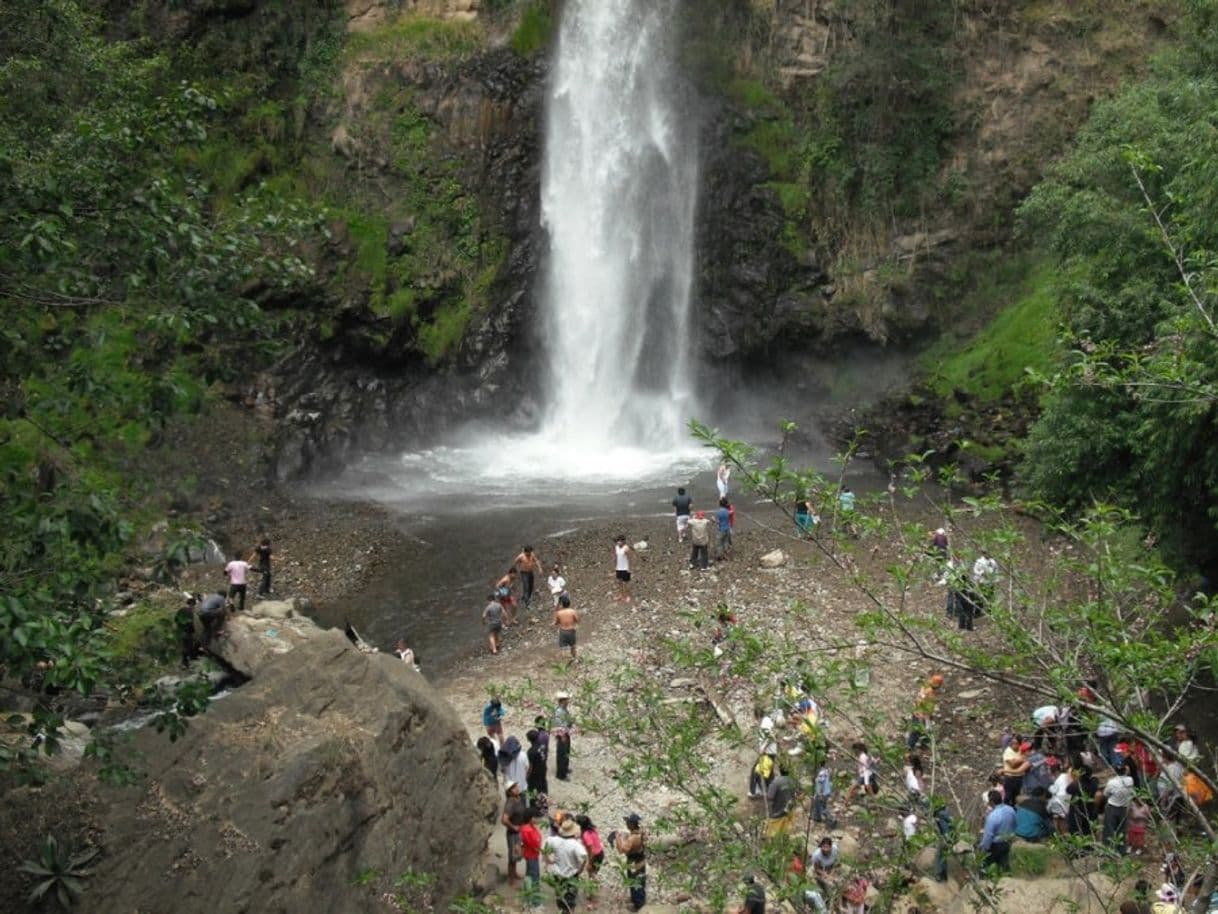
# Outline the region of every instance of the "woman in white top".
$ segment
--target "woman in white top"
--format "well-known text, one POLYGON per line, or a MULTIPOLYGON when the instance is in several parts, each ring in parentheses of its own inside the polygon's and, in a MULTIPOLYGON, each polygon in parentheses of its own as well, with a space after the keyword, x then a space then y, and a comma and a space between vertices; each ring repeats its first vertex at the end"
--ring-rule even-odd
POLYGON ((616 537, 614 546, 615 562, 615 576, 617 583, 618 594, 616 599, 621 602, 631 603, 630 589, 631 573, 631 559, 633 551, 627 543, 625 536, 620 534, 616 537))
POLYGON ((721 463, 718 469, 716 481, 719 498, 725 498, 729 493, 729 487, 731 468, 727 463, 721 463))

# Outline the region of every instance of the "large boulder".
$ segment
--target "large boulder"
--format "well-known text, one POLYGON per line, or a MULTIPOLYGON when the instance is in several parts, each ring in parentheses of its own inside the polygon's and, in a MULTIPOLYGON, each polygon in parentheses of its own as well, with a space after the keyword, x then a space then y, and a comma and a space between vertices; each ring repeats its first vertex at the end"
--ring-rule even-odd
POLYGON ((418 673, 392 655, 360 653, 340 632, 319 630, 305 619, 269 620, 240 616, 230 620, 221 653, 254 678, 199 716, 176 742, 148 730, 136 735, 136 749, 145 756, 147 777, 135 787, 103 789, 101 822, 103 855, 89 884, 91 910, 145 912, 364 912, 378 908, 376 897, 405 872, 432 874, 435 881, 429 890, 438 911, 472 884, 499 802, 455 713, 418 673))

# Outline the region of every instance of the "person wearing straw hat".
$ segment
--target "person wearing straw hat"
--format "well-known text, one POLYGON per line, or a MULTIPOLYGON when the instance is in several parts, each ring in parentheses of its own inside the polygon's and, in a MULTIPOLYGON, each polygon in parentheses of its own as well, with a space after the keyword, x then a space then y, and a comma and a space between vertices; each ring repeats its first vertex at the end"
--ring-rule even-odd
POLYGON ((560 780, 568 780, 570 768, 571 736, 573 725, 573 717, 569 707, 570 695, 567 691, 559 691, 555 696, 557 704, 552 716, 552 731, 556 746, 556 777, 560 780))
POLYGON ((576 820, 568 815, 559 826, 558 834, 549 836, 543 841, 543 852, 556 883, 555 888, 558 909, 566 914, 572 914, 577 906, 579 876, 587 864, 588 853, 581 839, 581 830, 576 820))

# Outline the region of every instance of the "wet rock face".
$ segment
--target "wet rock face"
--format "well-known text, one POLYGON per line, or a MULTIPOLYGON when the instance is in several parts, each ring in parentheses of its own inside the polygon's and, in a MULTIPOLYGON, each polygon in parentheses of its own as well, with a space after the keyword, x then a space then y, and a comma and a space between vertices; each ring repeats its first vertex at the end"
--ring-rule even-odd
POLYGON ((773 179, 762 159, 732 140, 737 114, 724 110, 711 120, 703 138, 704 159, 698 229, 698 306, 699 348, 706 360, 745 359, 765 354, 778 342, 788 343, 817 334, 826 310, 826 300, 821 291, 825 276, 811 257, 799 259, 780 242, 786 221, 781 203, 774 191, 765 185, 773 179))
POLYGON ((363 912, 373 909, 372 888, 351 885, 357 874, 374 869, 391 879, 407 870, 435 874, 434 898, 438 910, 468 889, 497 810, 497 799, 459 720, 419 674, 391 654, 361 654, 337 631, 308 630, 300 619, 287 622, 236 617, 229 622, 232 644, 242 644, 242 662, 255 673, 251 682, 211 706, 175 744, 147 730, 135 739, 146 758, 147 778, 135 787, 105 789, 100 819, 106 852, 89 883, 88 905, 97 911, 254 912, 363 912))
MULTIPOLYGON (((408 89, 418 108, 437 123, 446 152, 459 164, 461 180, 506 241, 507 253, 491 294, 492 306, 472 319, 454 355, 437 366, 427 365, 405 339, 367 345, 378 329, 356 301, 344 305, 334 337, 325 343, 306 341, 249 393, 269 405, 281 429, 270 471, 279 480, 330 473, 342 467, 355 454, 436 436, 460 421, 518 410, 527 422, 534 413, 537 349, 534 290, 546 244, 538 215, 545 60, 525 59, 503 48, 454 63, 403 61, 386 70, 358 74, 359 85, 349 85, 345 117, 353 126, 344 130, 352 160, 374 162, 379 152, 354 141, 360 119, 371 117, 359 104, 387 89, 408 89)), ((390 226, 389 247, 406 243, 413 228, 408 217, 390 226)), ((392 185, 392 169, 384 177, 392 185)))

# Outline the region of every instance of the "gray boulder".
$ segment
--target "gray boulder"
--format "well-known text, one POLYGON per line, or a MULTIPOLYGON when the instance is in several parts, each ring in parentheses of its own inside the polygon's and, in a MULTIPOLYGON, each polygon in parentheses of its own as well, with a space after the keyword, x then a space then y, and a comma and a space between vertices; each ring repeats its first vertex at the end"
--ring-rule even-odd
POLYGON ((405 871, 433 874, 435 910, 442 910, 471 884, 498 809, 498 799, 460 722, 445 701, 417 673, 391 655, 360 653, 338 631, 318 629, 305 619, 271 620, 239 615, 229 621, 220 653, 253 679, 195 719, 176 743, 148 729, 137 734, 134 747, 144 755, 147 778, 134 787, 104 787, 99 821, 104 852, 90 881, 88 899, 92 910, 213 914, 217 911, 295 912, 365 912, 378 907, 377 896, 405 871), (353 886, 357 874, 380 874, 367 885, 353 886))

